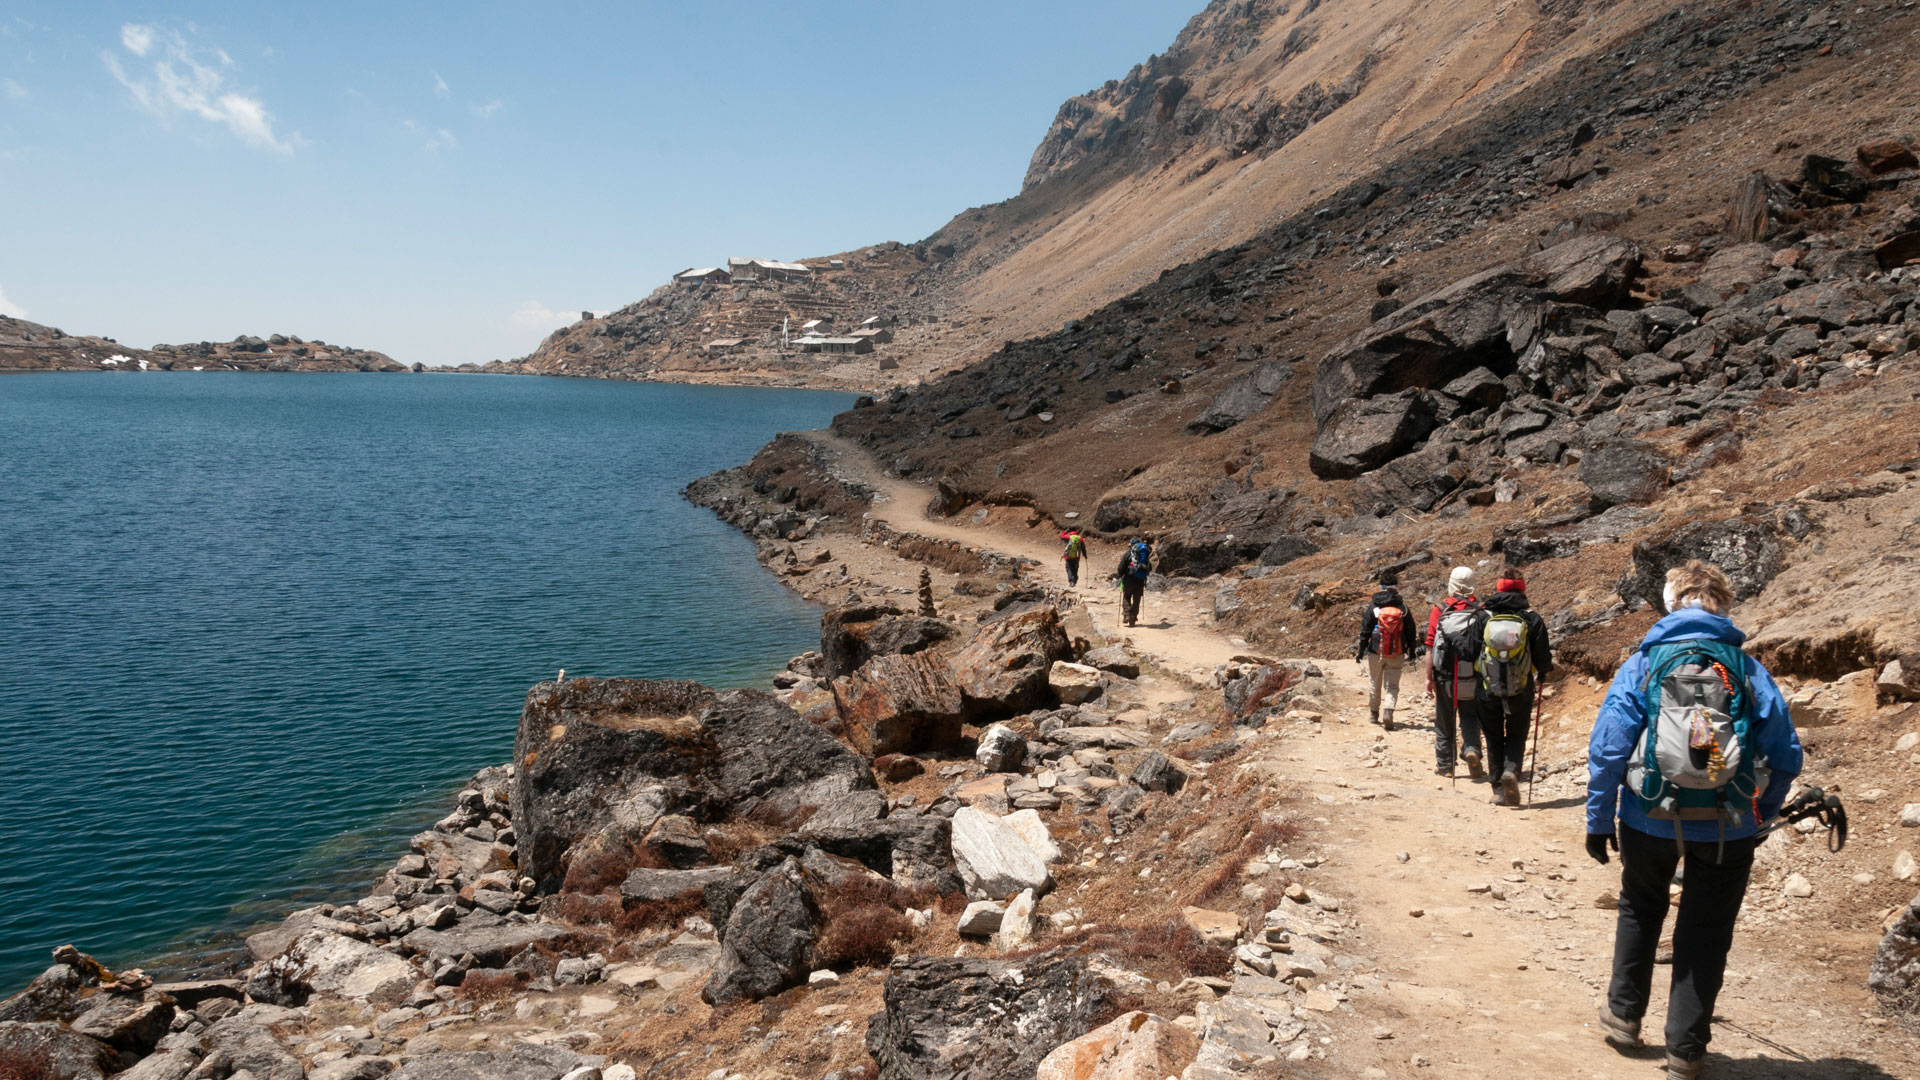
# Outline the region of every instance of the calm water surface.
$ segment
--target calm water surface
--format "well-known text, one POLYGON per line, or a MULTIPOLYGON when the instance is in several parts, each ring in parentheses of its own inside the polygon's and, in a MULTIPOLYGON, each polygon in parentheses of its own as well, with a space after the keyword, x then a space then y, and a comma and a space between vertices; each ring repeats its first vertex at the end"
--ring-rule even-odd
POLYGON ((570 673, 690 678, 718 685, 752 685, 817 639, 816 615, 757 566, 751 543, 678 495, 689 479, 744 461, 777 431, 819 427, 851 401, 839 394, 486 376, 87 373, 0 377, 0 897, 0 995, 46 965, 50 947, 70 940, 113 966, 169 953, 193 956, 303 901, 352 896, 441 811, 450 790, 479 767, 507 759, 525 689, 564 666, 570 673))

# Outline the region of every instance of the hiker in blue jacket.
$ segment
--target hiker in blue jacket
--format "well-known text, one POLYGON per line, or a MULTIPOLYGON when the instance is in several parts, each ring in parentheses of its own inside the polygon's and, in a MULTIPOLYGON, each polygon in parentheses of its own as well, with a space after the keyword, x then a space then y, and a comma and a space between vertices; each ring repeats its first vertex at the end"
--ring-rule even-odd
MULTIPOLYGON (((1668 610, 1618 672, 1600 709, 1590 740, 1590 777, 1587 800, 1587 851, 1598 863, 1607 864, 1609 846, 1621 854, 1622 869, 1612 980, 1601 1020, 1607 1042, 1620 1047, 1639 1046, 1641 1020, 1648 1006, 1657 947, 1670 904, 1668 887, 1683 856, 1685 861, 1683 889, 1674 931, 1671 985, 1665 1032, 1670 1080, 1691 1080, 1699 1075, 1736 921, 1750 876, 1759 827, 1777 815, 1802 764, 1802 750, 1783 696, 1763 665, 1737 650, 1747 637, 1726 615, 1734 596, 1726 574, 1697 560, 1668 572, 1664 600, 1668 610), (1753 774, 1706 796, 1727 801, 1706 820, 1674 820, 1672 807, 1661 809, 1661 792, 1675 793, 1646 762, 1653 755, 1636 750, 1649 725, 1649 693, 1656 711, 1668 700, 1659 686, 1648 686, 1651 665, 1677 653, 1660 647, 1695 641, 1742 670, 1737 674, 1709 664, 1694 667, 1711 691, 1717 679, 1751 694, 1749 703, 1736 710, 1748 719, 1753 774), (1652 802, 1632 785, 1637 781, 1655 792, 1652 802)), ((1692 746, 1720 756, 1713 737, 1690 742, 1683 722, 1676 747, 1683 756, 1692 746)), ((1731 767, 1716 755, 1714 768, 1731 767)))

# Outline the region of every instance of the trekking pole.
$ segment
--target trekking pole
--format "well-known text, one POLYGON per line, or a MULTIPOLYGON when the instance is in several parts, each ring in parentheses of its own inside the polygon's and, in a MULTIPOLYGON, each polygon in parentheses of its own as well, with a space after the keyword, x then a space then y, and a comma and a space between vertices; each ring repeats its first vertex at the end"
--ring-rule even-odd
POLYGON ((1534 694, 1536 702, 1534 713, 1532 735, 1532 749, 1533 767, 1529 769, 1527 803, 1531 806, 1533 795, 1533 787, 1537 773, 1540 724, 1544 698, 1543 689, 1536 679, 1534 694))

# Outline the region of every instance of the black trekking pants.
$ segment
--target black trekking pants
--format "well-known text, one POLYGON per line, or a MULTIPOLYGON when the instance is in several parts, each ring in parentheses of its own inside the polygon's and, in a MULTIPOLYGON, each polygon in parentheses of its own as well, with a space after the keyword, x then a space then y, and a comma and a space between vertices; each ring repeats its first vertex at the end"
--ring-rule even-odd
POLYGON ((1435 732, 1436 765, 1440 768, 1452 768, 1456 762, 1456 721, 1458 729, 1457 749, 1462 752, 1469 749, 1480 755, 1482 750, 1482 734, 1480 718, 1480 702, 1474 698, 1454 703, 1454 685, 1446 678, 1435 678, 1436 713, 1435 732))
POLYGON ((1122 586, 1123 617, 1125 624, 1131 626, 1137 623, 1146 582, 1123 579, 1122 586))
POLYGON ((1477 700, 1480 723, 1484 729, 1487 748, 1487 767, 1490 778, 1497 782, 1503 771, 1513 771, 1517 777, 1522 773, 1534 699, 1532 691, 1509 697, 1501 697, 1486 693, 1483 689, 1477 700))
POLYGON ((1080 559, 1068 558, 1064 560, 1065 564, 1067 579, 1070 586, 1076 586, 1078 579, 1080 559))
MULTIPOLYGON (((1683 891, 1673 936, 1673 962, 1665 1035, 1668 1050, 1691 1061, 1703 1055, 1711 1036, 1710 1024, 1721 987, 1736 920, 1748 885, 1757 839, 1750 837, 1723 842, 1687 842, 1683 891)), ((1621 824, 1619 832, 1621 882, 1609 1006, 1616 1015, 1631 1019, 1643 1017, 1648 1006, 1657 947, 1669 906, 1669 887, 1681 854, 1673 838, 1652 836, 1621 824)))

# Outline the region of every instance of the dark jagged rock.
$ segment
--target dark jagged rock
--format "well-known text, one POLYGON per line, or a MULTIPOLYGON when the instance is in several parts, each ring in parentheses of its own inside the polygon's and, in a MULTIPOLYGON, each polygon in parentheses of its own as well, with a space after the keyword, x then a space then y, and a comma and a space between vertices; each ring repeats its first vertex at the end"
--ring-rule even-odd
POLYGON ((1186 774, 1175 765, 1160 751, 1154 750, 1141 760, 1130 777, 1131 781, 1145 791, 1177 793, 1186 781, 1186 774))
POLYGON ((1157 570, 1170 576, 1203 577, 1261 558, 1273 545, 1298 538, 1300 533, 1322 523, 1322 517, 1305 498, 1289 488, 1246 489, 1235 481, 1224 481, 1212 491, 1186 527, 1164 537, 1157 550, 1157 570))
POLYGON ((1359 477, 1354 483, 1354 508, 1357 513, 1383 516, 1403 508, 1425 512, 1460 485, 1469 475, 1468 467, 1458 460, 1458 448, 1435 439, 1419 450, 1392 460, 1382 467, 1359 477))
POLYGON ((1579 467, 1579 476, 1598 505, 1641 504, 1653 501, 1667 486, 1670 464, 1666 458, 1649 445, 1629 439, 1607 440, 1586 450, 1579 467))
POLYGON ((1333 410, 1311 446, 1309 465, 1315 475, 1325 479, 1351 478, 1376 468, 1411 449, 1433 429, 1437 420, 1432 395, 1420 390, 1404 390, 1397 393, 1347 402, 1333 410))
POLYGON ((986 719, 1015 715, 1048 705, 1048 673, 1053 661, 1071 658, 1072 650, 1056 609, 1044 606, 986 624, 950 658, 953 681, 965 700, 970 719, 986 719))
POLYGON ((1323 431, 1336 421, 1336 414, 1352 401, 1411 388, 1440 388, 1482 366, 1496 373, 1514 370, 1518 357, 1531 342, 1532 325, 1540 323, 1543 305, 1552 302, 1609 309, 1624 300, 1641 266, 1641 250, 1632 242, 1610 234, 1595 233, 1574 238, 1523 259, 1478 273, 1418 299, 1335 347, 1316 369, 1312 398, 1313 415, 1323 431))
POLYGON ((1305 680, 1323 675, 1317 666, 1308 661, 1290 660, 1263 666, 1229 679, 1223 687, 1223 695, 1230 715, 1238 719, 1284 702, 1287 694, 1305 680))
POLYGON ((1106 981, 1090 971, 1084 958, 1044 954, 1020 962, 918 957, 894 961, 883 991, 884 1009, 870 1018, 866 1046, 878 1065, 880 1080, 1013 1080, 1033 1077, 1041 1059, 1057 1046, 1085 1034, 1105 1015, 1113 989, 1106 981))
POLYGON ((1633 545, 1630 570, 1622 578, 1616 590, 1627 602, 1642 601, 1664 612, 1662 595, 1667 570, 1697 558, 1728 573, 1737 601, 1757 597, 1784 567, 1787 547, 1774 520, 1758 516, 1742 516, 1715 521, 1690 523, 1633 545))
POLYGON ((889 605, 857 604, 826 611, 821 620, 821 654, 824 660, 821 678, 828 680, 850 674, 874 656, 917 653, 949 639, 953 634, 952 625, 936 618, 909 615, 889 605))
POLYGON ((719 758, 702 776, 705 785, 733 816, 757 815, 774 820, 787 819, 807 807, 820 807, 841 796, 875 789, 868 765, 829 734, 808 722, 771 695, 755 691, 730 691, 722 694, 700 714, 699 721, 719 748, 719 758))
POLYGON ((766 873, 746 889, 732 906, 723 932, 721 959, 701 993, 702 1000, 711 1005, 724 1005, 740 1000, 759 1000, 805 982, 810 969, 819 909, 802 876, 799 860, 789 858, 777 868, 766 873))
POLYGON ((1188 425, 1188 432, 1197 434, 1223 431, 1248 419, 1265 408, 1279 390, 1292 378, 1292 365, 1271 362, 1260 364, 1236 378, 1213 399, 1206 411, 1188 425))
POLYGON ((890 817, 852 825, 820 827, 810 823, 796 835, 798 840, 833 855, 854 860, 905 888, 929 887, 942 894, 956 891, 962 886, 954 866, 950 843, 951 825, 949 819, 935 815, 890 817))
POLYGON ((959 740, 967 708, 947 661, 931 653, 875 657, 849 676, 835 680, 832 690, 848 739, 863 752, 877 756, 949 747, 959 740))

